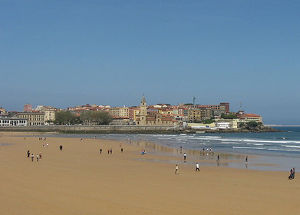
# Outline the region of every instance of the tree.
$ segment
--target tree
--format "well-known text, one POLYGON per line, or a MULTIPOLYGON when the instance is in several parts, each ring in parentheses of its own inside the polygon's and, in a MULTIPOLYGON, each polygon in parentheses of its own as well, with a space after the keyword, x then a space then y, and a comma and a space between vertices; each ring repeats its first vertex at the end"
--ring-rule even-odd
POLYGON ((84 111, 80 113, 80 120, 84 123, 82 124, 89 125, 90 125, 92 120, 91 111, 84 111))
POLYGON ((237 118, 236 114, 232 113, 226 114, 222 113, 221 116, 221 118, 226 119, 236 119, 237 118))
POLYGON ((258 125, 259 124, 255 121, 250 121, 246 123, 246 127, 250 129, 253 129, 257 127, 258 125))
POLYGON ((203 120, 203 124, 210 124, 216 121, 212 119, 205 119, 207 120, 203 120))
POLYGON ((108 112, 102 111, 96 111, 98 112, 94 112, 92 113, 93 121, 98 125, 107 125, 113 120, 111 116, 108 112))
POLYGON ((102 111, 85 111, 81 113, 80 118, 83 122, 83 123, 88 125, 92 124, 101 125, 108 125, 112 120, 112 118, 108 112, 102 111))
POLYGON ((243 122, 239 123, 239 127, 242 128, 246 127, 245 126, 245 124, 246 123, 243 122))
POLYGON ((82 122, 79 117, 69 111, 58 111, 60 112, 56 112, 55 119, 54 123, 57 124, 61 125, 65 125, 70 124, 68 125, 80 124, 82 122))

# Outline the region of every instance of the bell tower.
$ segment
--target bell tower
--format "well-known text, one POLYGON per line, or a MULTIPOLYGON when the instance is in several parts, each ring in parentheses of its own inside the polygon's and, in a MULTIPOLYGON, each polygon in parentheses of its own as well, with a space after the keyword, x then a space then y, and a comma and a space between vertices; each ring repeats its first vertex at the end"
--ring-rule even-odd
POLYGON ((140 120, 140 124, 142 125, 146 125, 147 109, 147 105, 145 97, 143 96, 140 103, 140 114, 139 112, 140 120))

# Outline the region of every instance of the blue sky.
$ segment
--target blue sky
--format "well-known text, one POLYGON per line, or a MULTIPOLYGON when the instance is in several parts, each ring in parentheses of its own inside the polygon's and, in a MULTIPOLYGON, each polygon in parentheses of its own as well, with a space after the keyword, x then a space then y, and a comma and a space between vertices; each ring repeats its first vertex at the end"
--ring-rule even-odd
POLYGON ((15 1, 11 0, 0 0, 0 105, 10 110, 22 110, 24 103, 51 105, 61 107, 83 104, 137 105, 143 93, 150 103, 169 103, 174 104, 191 102, 193 96, 197 97, 196 102, 202 104, 213 104, 226 101, 231 103, 231 110, 238 110, 241 101, 246 112, 262 114, 266 123, 300 124, 300 86, 300 1, 254 0, 194 0, 164 0, 118 0, 97 1, 55 0, 48 1, 38 0, 15 1))

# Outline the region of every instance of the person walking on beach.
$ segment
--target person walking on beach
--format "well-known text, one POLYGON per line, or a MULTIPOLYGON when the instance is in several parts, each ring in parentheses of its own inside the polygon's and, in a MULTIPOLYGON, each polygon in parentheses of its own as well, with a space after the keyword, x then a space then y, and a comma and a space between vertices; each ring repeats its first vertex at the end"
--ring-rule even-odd
POLYGON ((36 155, 37 161, 38 163, 39 160, 39 154, 36 155))
POLYGON ((178 174, 179 167, 178 164, 176 164, 175 169, 175 174, 178 174))
POLYGON ((32 152, 31 157, 32 163, 34 159, 34 154, 32 152))
POLYGON ((296 178, 295 177, 295 168, 293 168, 293 175, 292 179, 296 178))
POLYGON ((59 147, 60 151, 62 151, 63 147, 61 144, 59 147))
POLYGON ((291 179, 289 180, 293 179, 293 169, 290 170, 290 174, 288 178, 289 179, 291 179))
POLYGON ((200 168, 199 163, 196 163, 196 171, 200 171, 200 168))
POLYGON ((110 154, 110 150, 108 148, 108 154, 110 154))
POLYGON ((101 147, 99 152, 100 152, 101 155, 102 151, 102 149, 101 147))
POLYGON ((31 157, 30 156, 30 151, 28 149, 27 154, 27 158, 31 157))
POLYGON ((245 161, 247 164, 248 162, 248 156, 246 156, 245 161))
POLYGON ((218 163, 220 161, 220 157, 218 153, 217 159, 218 163))
POLYGON ((183 156, 184 158, 184 162, 186 162, 187 154, 185 152, 183 156))
POLYGON ((110 149, 110 154, 112 154, 112 149, 110 149))

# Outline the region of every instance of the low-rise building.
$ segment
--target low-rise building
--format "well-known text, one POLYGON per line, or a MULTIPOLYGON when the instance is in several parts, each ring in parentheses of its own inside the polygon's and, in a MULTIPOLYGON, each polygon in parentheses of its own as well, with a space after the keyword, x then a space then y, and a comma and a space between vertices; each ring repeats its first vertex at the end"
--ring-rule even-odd
POLYGON ((250 121, 255 121, 259 123, 263 123, 262 117, 260 115, 256 114, 248 113, 244 113, 243 111, 239 111, 237 114, 237 116, 241 123, 246 123, 250 121))
POLYGON ((191 128, 192 129, 215 129, 216 126, 215 123, 206 124, 200 123, 187 123, 187 127, 191 128))
POLYGON ((0 126, 3 127, 21 126, 27 126, 27 120, 25 119, 21 119, 13 117, 1 117, 0 120, 0 126))
POLYGON ((21 112, 16 114, 16 117, 22 119, 26 119, 27 121, 27 125, 30 126, 38 126, 45 125, 45 113, 43 112, 21 112))

